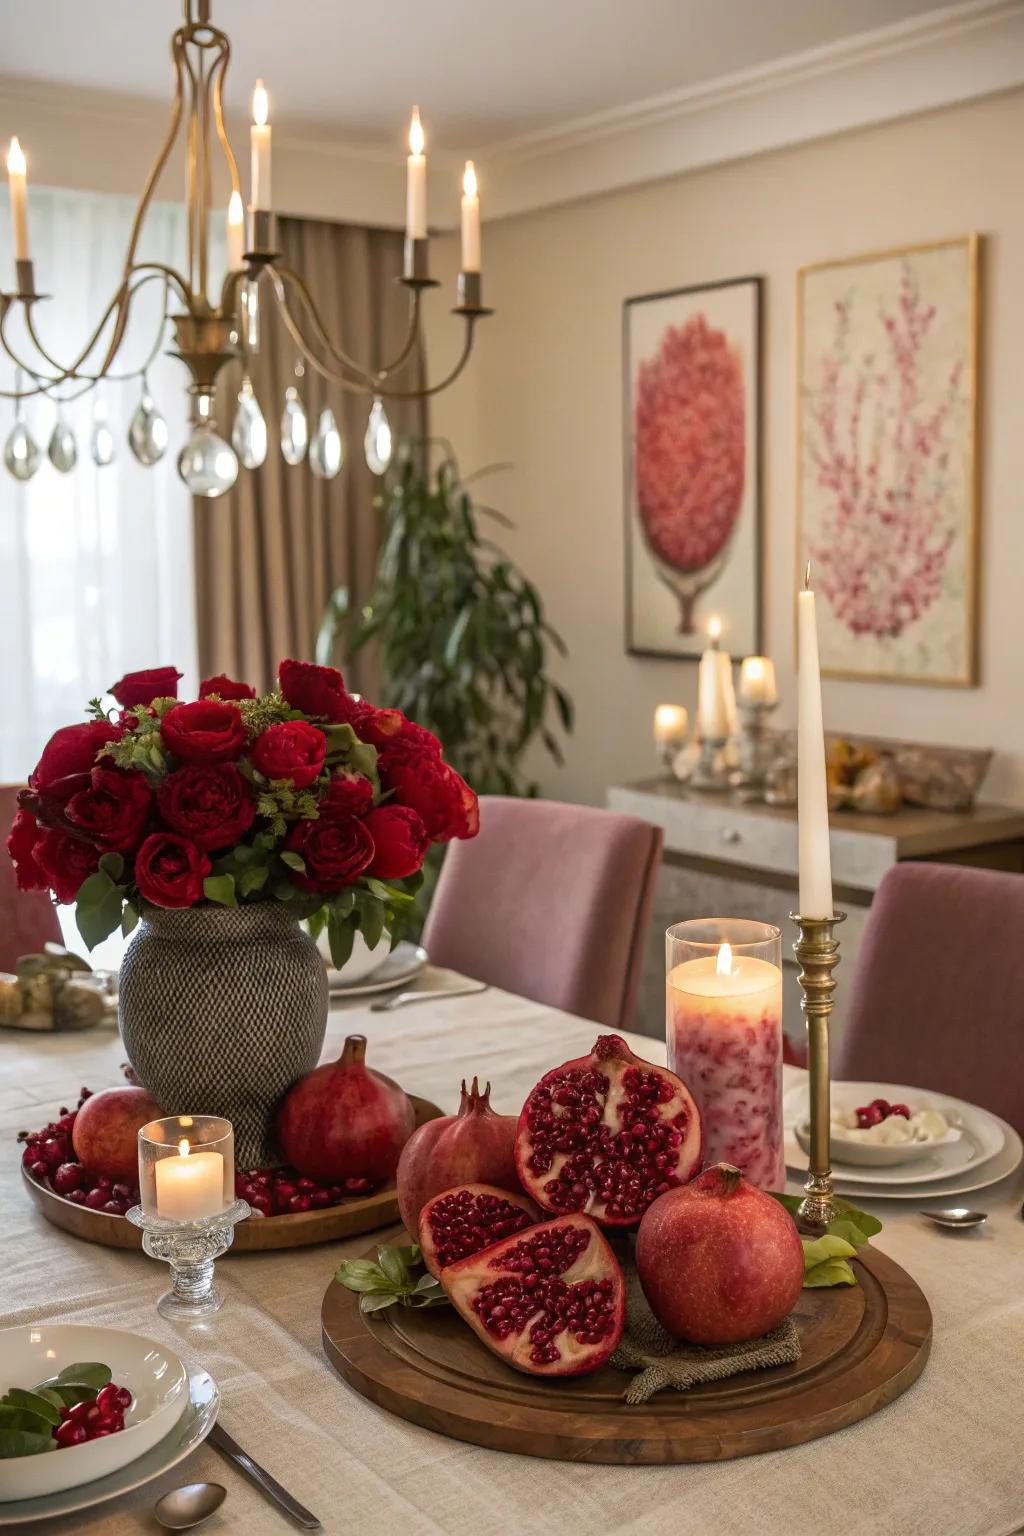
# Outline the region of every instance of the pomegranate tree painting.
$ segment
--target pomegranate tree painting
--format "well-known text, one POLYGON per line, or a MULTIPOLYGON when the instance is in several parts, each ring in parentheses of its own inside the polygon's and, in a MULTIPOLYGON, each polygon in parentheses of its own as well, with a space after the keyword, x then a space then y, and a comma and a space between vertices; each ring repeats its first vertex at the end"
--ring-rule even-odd
POLYGON ((627 434, 627 646, 635 652, 695 657, 703 649, 708 617, 719 616, 733 650, 744 652, 759 649, 758 400, 760 280, 744 279, 630 299, 625 308, 627 378, 629 390, 627 434))
POLYGON ((821 665, 833 674, 964 685, 974 683, 975 485, 974 465, 977 236, 939 244, 807 268, 800 275, 800 569, 809 558, 819 599, 821 665))

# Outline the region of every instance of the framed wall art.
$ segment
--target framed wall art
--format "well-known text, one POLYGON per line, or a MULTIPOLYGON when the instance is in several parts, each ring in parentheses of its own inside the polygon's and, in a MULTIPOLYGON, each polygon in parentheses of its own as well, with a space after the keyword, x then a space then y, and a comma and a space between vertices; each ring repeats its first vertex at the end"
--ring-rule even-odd
POLYGON ((626 648, 636 654, 670 657, 698 657, 705 646, 708 620, 715 615, 721 620, 723 644, 735 655, 761 651, 760 424, 761 278, 748 277, 631 298, 624 305, 624 422, 626 577, 626 648))
POLYGON ((976 684, 978 313, 979 236, 972 236, 805 267, 798 275, 798 573, 810 559, 818 602, 821 669, 832 676, 965 686, 976 684))

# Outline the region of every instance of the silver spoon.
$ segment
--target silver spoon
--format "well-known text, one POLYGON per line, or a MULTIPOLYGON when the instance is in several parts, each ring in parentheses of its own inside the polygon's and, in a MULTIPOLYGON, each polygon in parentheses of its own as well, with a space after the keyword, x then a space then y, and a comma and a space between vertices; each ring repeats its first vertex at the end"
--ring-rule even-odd
POLYGON ((205 1520, 220 1507, 226 1496, 226 1490, 221 1484, 200 1482, 173 1489, 158 1500, 154 1509, 157 1521, 167 1529, 178 1531, 188 1530, 205 1520))
POLYGON ((956 1230, 965 1230, 981 1226, 987 1219, 987 1213, 968 1209, 963 1207, 957 1207, 934 1211, 923 1211, 919 1213, 940 1226, 956 1230))

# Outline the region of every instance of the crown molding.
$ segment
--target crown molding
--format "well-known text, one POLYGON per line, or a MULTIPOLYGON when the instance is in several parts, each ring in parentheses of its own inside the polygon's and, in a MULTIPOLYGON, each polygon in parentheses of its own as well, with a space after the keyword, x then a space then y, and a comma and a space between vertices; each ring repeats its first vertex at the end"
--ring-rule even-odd
POLYGON ((483 168, 487 218, 496 219, 593 196, 1008 90, 1024 84, 1024 0, 965 0, 925 15, 700 84, 483 147, 472 153, 483 168))

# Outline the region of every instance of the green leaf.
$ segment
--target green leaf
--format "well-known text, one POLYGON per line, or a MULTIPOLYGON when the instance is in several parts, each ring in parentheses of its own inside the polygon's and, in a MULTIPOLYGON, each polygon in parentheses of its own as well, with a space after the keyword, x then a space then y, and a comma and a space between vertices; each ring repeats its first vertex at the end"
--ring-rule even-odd
POLYGON ((124 858, 120 853, 109 852, 102 855, 99 860, 99 869, 108 875, 111 881, 117 884, 121 880, 124 870, 124 858))
POLYGON ((834 1258, 822 1262, 805 1272, 803 1288, 817 1288, 842 1284, 854 1285, 858 1282, 848 1262, 843 1258, 834 1258))
POLYGON ((363 904, 360 928, 367 946, 372 950, 379 943, 384 930, 385 922, 385 909, 377 901, 371 901, 363 904))
POLYGON ((882 1221, 864 1211, 858 1209, 849 1202, 836 1198, 835 1206, 841 1218, 851 1220, 858 1229, 868 1238, 875 1236, 882 1230, 882 1221))
POLYGON ((340 919, 332 907, 328 914, 328 935, 332 964, 337 970, 341 970, 351 955, 356 927, 354 916, 340 919))
POLYGON ((381 1269, 386 1277, 393 1285, 403 1287, 410 1282, 410 1275, 409 1270, 397 1247, 380 1246, 378 1250, 378 1261, 381 1269))
POLYGON ((290 850, 282 850, 280 854, 280 858, 285 865, 296 872, 302 873, 306 873, 306 864, 302 856, 295 852, 290 850))
POLYGON ((46 1433, 0 1426, 0 1459, 44 1453, 58 1449, 57 1444, 48 1431, 46 1433))
POLYGON ((230 908, 237 905, 234 876, 228 874, 207 876, 203 884, 204 894, 207 899, 230 908))
POLYGON ((394 1305, 399 1301, 399 1297, 393 1292, 389 1293, 376 1292, 362 1295, 360 1299, 360 1310, 365 1313, 371 1313, 394 1305))
POLYGON ((266 884, 269 877, 269 865, 260 865, 244 869, 238 878, 237 885, 238 894, 242 897, 246 897, 263 888, 266 884))
POLYGON ((110 1383, 113 1375, 109 1366, 100 1362, 77 1362, 63 1369, 56 1379, 59 1384, 67 1382, 87 1385, 98 1390, 110 1383))
POLYGON ((393 1292, 394 1287, 384 1274, 379 1264, 364 1260, 342 1261, 335 1276, 340 1284, 353 1291, 367 1293, 384 1290, 393 1292))
POLYGON ((835 1218, 830 1222, 828 1230, 830 1235, 844 1240, 855 1248, 859 1248, 867 1245, 869 1240, 869 1234, 865 1232, 851 1216, 841 1216, 835 1218))
POLYGON ((58 1425, 61 1420, 60 1411, 51 1394, 44 1396, 38 1392, 12 1387, 0 1400, 0 1404, 26 1409, 34 1413, 52 1426, 58 1425))
POLYGON ((140 915, 138 909, 133 902, 127 901, 124 906, 121 918, 121 924, 122 936, 127 938, 137 925, 140 915))
POLYGON ((50 1432, 50 1422, 31 1409, 0 1402, 0 1430, 24 1430, 31 1433, 50 1432))
POLYGON ((856 1253, 855 1247, 840 1237, 828 1234, 814 1240, 802 1239, 804 1254, 805 1269, 809 1269, 820 1263, 833 1259, 854 1257, 856 1253))
POLYGON ((110 935, 120 925, 126 891, 123 886, 115 885, 105 871, 99 870, 85 880, 80 888, 76 900, 76 924, 87 947, 91 949, 110 935))

